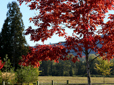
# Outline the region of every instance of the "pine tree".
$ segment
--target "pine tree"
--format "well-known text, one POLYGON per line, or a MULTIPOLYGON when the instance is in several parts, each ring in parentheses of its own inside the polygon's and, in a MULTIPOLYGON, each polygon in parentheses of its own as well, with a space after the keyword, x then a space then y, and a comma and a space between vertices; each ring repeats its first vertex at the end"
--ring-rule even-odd
MULTIPOLYGON (((2 53, 1 42, 1 32, 0 35, 0 53, 2 53)), ((0 55, 0 57, 1 57, 1 56, 0 55)))
POLYGON ((19 8, 17 3, 15 2, 11 2, 13 3, 8 3, 7 8, 9 9, 7 13, 7 17, 3 25, 2 31, 1 34, 1 51, 0 56, 5 57, 6 54, 8 54, 9 59, 10 59, 13 66, 13 68, 14 66, 16 71, 18 65, 19 59, 20 59, 22 55, 26 55, 26 54, 28 51, 28 46, 25 39, 23 32, 24 30, 24 26, 22 18, 22 13, 20 12, 20 8, 19 8))

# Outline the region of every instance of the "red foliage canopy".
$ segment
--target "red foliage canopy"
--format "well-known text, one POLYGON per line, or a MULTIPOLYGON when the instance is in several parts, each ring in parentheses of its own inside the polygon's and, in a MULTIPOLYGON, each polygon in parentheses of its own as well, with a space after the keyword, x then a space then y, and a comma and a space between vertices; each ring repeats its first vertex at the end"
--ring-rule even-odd
MULTIPOLYGON (((1 60, 0 60, 0 69, 2 69, 5 63, 6 62, 2 63, 2 60, 1 60)), ((1 59, 1 57, 0 58, 1 59)))
POLYGON ((93 51, 101 55, 106 55, 106 59, 109 59, 114 57, 114 32, 113 23, 114 15, 110 15, 110 21, 109 21, 106 23, 105 24, 103 20, 105 17, 105 13, 109 12, 107 11, 109 10, 113 10, 114 0, 18 0, 20 4, 20 6, 23 2, 30 3, 28 6, 30 7, 30 10, 39 10, 39 14, 36 16, 30 18, 30 23, 31 21, 39 28, 35 29, 32 29, 32 27, 29 27, 26 31, 26 35, 30 34, 31 36, 31 40, 35 41, 39 41, 40 40, 43 42, 52 36, 53 36, 54 33, 58 34, 59 37, 64 36, 65 39, 66 37, 66 47, 58 45, 57 46, 51 45, 40 45, 35 48, 30 47, 31 53, 28 53, 28 55, 23 57, 24 62, 28 64, 31 63, 32 65, 39 66, 38 61, 47 60, 54 60, 58 61, 59 58, 64 60, 69 58, 63 57, 65 58, 62 57, 67 55, 69 51, 67 53, 66 50, 67 48, 68 50, 72 49, 78 54, 72 59, 73 63, 77 61, 77 57, 81 57, 82 52, 84 52, 86 56, 91 52, 89 51, 93 51), (72 36, 67 36, 67 34, 65 31, 66 28, 73 29, 73 31, 72 36), (97 30, 96 26, 99 26, 97 25, 101 25, 101 29, 97 30), (103 46, 101 48, 97 45, 100 44, 103 46), (66 27, 64 30, 63 25, 63 23, 66 27), (102 37, 99 35, 103 35, 102 37), (51 27, 51 29, 48 28, 51 27))

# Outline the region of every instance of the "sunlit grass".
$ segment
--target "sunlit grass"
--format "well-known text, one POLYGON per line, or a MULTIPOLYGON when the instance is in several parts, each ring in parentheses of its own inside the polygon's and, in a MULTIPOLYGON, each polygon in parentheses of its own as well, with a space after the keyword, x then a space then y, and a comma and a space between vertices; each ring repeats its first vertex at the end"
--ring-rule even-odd
MULTIPOLYGON (((39 76, 38 79, 39 83, 51 83, 52 81, 52 80, 56 83, 66 83, 68 79, 69 81, 69 83, 87 83, 87 77, 77 77, 63 76, 39 76)), ((94 83, 103 83, 103 77, 91 77, 91 82, 94 83)), ((106 77, 105 78, 105 83, 114 83, 114 78, 106 77)))

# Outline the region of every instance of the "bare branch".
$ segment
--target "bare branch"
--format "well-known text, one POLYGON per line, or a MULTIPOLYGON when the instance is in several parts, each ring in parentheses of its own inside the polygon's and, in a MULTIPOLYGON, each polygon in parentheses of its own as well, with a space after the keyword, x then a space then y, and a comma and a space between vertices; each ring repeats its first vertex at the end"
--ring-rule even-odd
POLYGON ((99 55, 97 56, 90 61, 89 64, 97 58, 101 56, 99 55))
POLYGON ((90 49, 89 54, 91 51, 90 49))

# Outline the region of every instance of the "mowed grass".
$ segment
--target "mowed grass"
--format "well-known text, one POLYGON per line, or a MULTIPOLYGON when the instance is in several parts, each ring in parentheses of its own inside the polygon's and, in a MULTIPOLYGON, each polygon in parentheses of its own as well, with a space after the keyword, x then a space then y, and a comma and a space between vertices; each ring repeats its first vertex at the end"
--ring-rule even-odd
MULTIPOLYGON (((64 76, 38 76, 38 79, 39 83, 52 83, 52 79, 54 82, 55 83, 67 83, 67 80, 69 80, 69 83, 87 83, 87 77, 78 77, 64 76)), ((91 77, 91 82, 94 83, 103 83, 103 77, 91 77)), ((114 78, 112 77, 105 77, 105 83, 114 83, 114 78)), ((2 73, 2 75, 3 79, 6 75, 6 74, 7 73, 2 73)), ((11 78, 15 75, 14 74, 11 76, 10 76, 11 78)), ((31 83, 29 83, 29 85, 34 85, 31 83)), ((11 75, 10 74, 9 72, 7 75, 11 75)), ((25 83, 24 85, 26 85, 25 83)))
MULTIPOLYGON (((38 79, 39 83, 51 83, 53 79, 54 83, 66 83, 68 79, 69 81, 69 83, 87 83, 87 77, 77 77, 63 76, 39 76, 38 79)), ((94 83, 103 83, 103 77, 91 77, 91 82, 94 83)), ((105 83, 114 83, 114 78, 106 77, 105 78, 105 83)))

